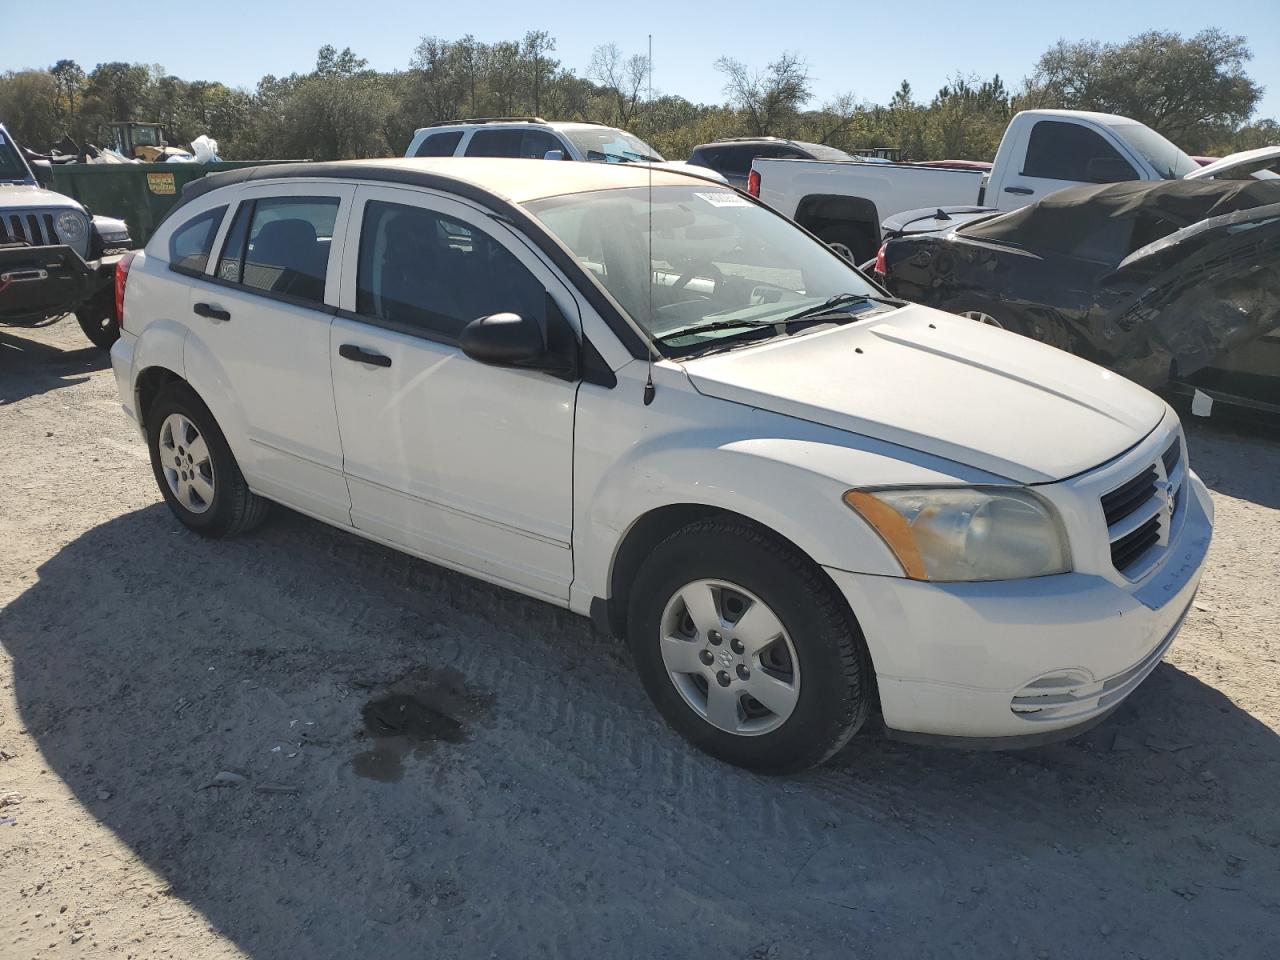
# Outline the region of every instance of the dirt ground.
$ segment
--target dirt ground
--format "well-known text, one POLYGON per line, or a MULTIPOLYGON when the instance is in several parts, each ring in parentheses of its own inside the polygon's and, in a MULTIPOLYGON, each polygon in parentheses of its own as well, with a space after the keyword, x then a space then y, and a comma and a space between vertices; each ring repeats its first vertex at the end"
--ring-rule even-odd
POLYGON ((1219 522, 1200 596, 1167 661, 1109 721, 1077 742, 1019 753, 966 753, 897 745, 869 729, 827 767, 795 779, 761 779, 691 752, 652 711, 621 647, 572 615, 419 562, 281 509, 249 537, 212 544, 186 532, 160 503, 141 442, 120 413, 107 360, 68 322, 37 332, 0 331, 0 957, 341 958, 393 957, 552 958, 1278 957, 1280 942, 1280 444, 1191 426, 1191 461, 1214 491, 1219 522))

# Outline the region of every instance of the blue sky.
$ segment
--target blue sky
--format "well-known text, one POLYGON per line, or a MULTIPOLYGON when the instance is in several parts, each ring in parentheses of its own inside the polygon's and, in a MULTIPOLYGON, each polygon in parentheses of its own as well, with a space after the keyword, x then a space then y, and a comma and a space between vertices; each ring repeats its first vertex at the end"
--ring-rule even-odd
POLYGON ((222 0, 214 4, 116 4, 62 0, 53 7, 26 0, 0 0, 0 16, 7 42, 0 44, 0 70, 47 65, 67 56, 87 67, 111 59, 162 64, 169 72, 188 79, 207 79, 251 87, 262 74, 309 70, 322 43, 351 47, 378 69, 404 68, 423 33, 455 39, 469 32, 486 41, 519 37, 528 29, 545 29, 558 39, 557 55, 565 65, 585 73, 594 45, 615 41, 625 52, 643 52, 649 32, 654 36, 655 89, 703 101, 720 102, 722 81, 711 65, 723 53, 760 66, 784 50, 797 51, 808 61, 819 99, 849 89, 862 98, 883 103, 904 77, 926 99, 955 71, 1002 76, 1011 88, 1020 84, 1041 52, 1058 39, 1121 40, 1149 28, 1191 33, 1212 26, 1247 37, 1254 54, 1249 73, 1267 89, 1258 115, 1280 117, 1280 0, 1237 0, 1231 3, 1179 0, 1144 3, 1084 0, 986 0, 823 0, 720 3, 616 0, 535 3, 528 0, 474 0, 467 2, 312 0, 305 2, 222 0))

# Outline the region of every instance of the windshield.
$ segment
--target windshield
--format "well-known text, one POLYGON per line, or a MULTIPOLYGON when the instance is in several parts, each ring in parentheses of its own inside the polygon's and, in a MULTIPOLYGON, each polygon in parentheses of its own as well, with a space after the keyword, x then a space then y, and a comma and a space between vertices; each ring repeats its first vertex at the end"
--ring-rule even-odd
POLYGON ((1140 123, 1128 123, 1113 125, 1116 135, 1140 153, 1160 174, 1163 179, 1179 179, 1189 173, 1199 169, 1199 165, 1173 143, 1153 130, 1140 123))
POLYGON ((24 161, 18 153, 16 146, 4 131, 0 130, 0 181, 13 182, 25 182, 29 179, 30 175, 24 161))
POLYGON ((846 161, 855 159, 850 154, 842 150, 823 144, 795 141, 796 144, 810 153, 813 159, 823 161, 846 161))
POLYGON ((529 210, 571 250, 630 316, 653 337, 680 351, 705 345, 723 337, 740 336, 745 329, 777 323, 842 295, 875 297, 881 294, 850 265, 787 220, 731 190, 691 185, 654 187, 651 207, 647 187, 573 194, 527 203, 529 210))
POLYGON ((660 161, 664 159, 648 144, 631 134, 615 128, 593 126, 568 128, 559 130, 589 160, 612 162, 660 161))

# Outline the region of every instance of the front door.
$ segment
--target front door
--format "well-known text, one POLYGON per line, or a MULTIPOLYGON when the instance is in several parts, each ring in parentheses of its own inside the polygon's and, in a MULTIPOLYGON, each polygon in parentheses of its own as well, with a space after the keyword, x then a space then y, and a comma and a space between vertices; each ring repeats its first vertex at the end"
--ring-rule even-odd
POLYGON ((572 445, 577 384, 543 373, 487 366, 467 358, 456 344, 464 324, 479 317, 503 311, 568 323, 580 337, 578 305, 562 282, 505 225, 456 200, 411 188, 360 186, 349 225, 339 312, 330 331, 330 362, 354 526, 424 556, 543 597, 566 601, 572 576, 572 445))
POLYGON ((1141 179, 1130 158, 1123 156, 1117 144, 1110 143, 1100 132, 1070 120, 1038 120, 1029 132, 1021 171, 1008 170, 1002 184, 987 196, 987 203, 1002 210, 1013 210, 1042 199, 1055 191, 1082 184, 1116 182, 1141 179))

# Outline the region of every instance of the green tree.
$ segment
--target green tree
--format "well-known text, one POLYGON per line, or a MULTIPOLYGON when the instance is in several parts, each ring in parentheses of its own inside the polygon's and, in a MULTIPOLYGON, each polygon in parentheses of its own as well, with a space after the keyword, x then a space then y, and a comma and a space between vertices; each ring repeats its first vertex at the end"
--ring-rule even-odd
POLYGON ((1206 145, 1247 121, 1262 94, 1262 88, 1247 76, 1244 65, 1252 57, 1244 37, 1228 35, 1217 29, 1207 29, 1186 40, 1179 33, 1148 31, 1122 43, 1060 42, 1041 56, 1027 86, 1028 105, 1106 111, 1140 120, 1191 152, 1200 152, 1206 145))

